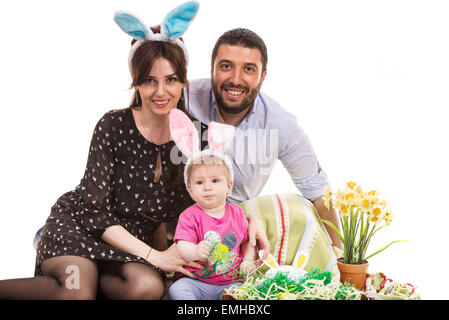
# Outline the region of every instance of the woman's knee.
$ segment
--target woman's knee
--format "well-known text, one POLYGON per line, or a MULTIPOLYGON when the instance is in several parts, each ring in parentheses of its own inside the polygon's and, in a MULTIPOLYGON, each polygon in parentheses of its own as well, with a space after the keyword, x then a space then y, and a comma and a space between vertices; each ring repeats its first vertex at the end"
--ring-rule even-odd
POLYGON ((128 264, 124 266, 123 275, 126 281, 128 290, 128 299, 139 300, 157 300, 161 299, 164 294, 165 289, 165 285, 162 278, 159 273, 152 268, 148 266, 139 264, 128 264))
POLYGON ((43 262, 42 269, 44 275, 55 279, 58 285, 57 288, 56 299, 71 300, 89 300, 96 299, 97 293, 97 285, 98 273, 95 262, 81 257, 62 256, 58 257, 52 258, 43 262))
POLYGON ((160 300, 164 293, 164 285, 161 279, 159 279, 152 277, 143 277, 143 276, 136 279, 130 286, 130 299, 139 300, 160 300))

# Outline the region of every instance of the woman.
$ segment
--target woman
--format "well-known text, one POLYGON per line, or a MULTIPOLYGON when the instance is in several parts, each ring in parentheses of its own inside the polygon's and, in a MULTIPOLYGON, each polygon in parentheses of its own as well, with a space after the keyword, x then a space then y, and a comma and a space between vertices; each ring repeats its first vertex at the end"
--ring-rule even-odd
MULTIPOLYGON (((176 219, 181 212, 193 203, 183 183, 183 165, 178 160, 174 142, 170 140, 169 113, 171 109, 177 108, 185 112, 183 90, 187 82, 187 55, 184 45, 178 38, 186 29, 185 20, 186 16, 194 17, 199 5, 195 2, 188 2, 169 13, 163 23, 164 36, 160 34, 160 28, 137 30, 132 28, 144 26, 135 17, 122 13, 116 21, 123 30, 139 39, 132 42, 129 63, 134 93, 130 108, 108 112, 98 121, 93 134, 85 174, 78 187, 60 197, 52 208, 38 243, 35 274, 35 278, 4 280, 0 282, 0 299, 95 299, 98 291, 101 297, 109 299, 160 299, 165 291, 165 272, 180 272, 193 277, 183 266, 202 268, 199 264, 188 262, 181 258, 175 245, 162 252, 150 245, 162 223, 176 219), (167 24, 177 36, 172 39, 167 39, 167 24), (176 26, 177 15, 182 17, 183 22, 180 30, 176 26)), ((258 237, 266 238, 260 222, 252 220, 250 222, 258 237)), ((201 125, 201 136, 206 128, 201 125)))
MULTIPOLYGON (((169 156, 175 143, 170 140, 168 120, 169 111, 173 108, 184 110, 183 88, 187 82, 186 57, 179 42, 143 40, 137 45, 134 39, 130 59, 130 68, 133 84, 134 94, 130 107, 123 110, 107 112, 96 125, 92 139, 85 174, 76 190, 67 193, 60 197, 52 209, 38 243, 37 252, 35 278, 0 281, 0 299, 10 298, 15 299, 95 299, 98 290, 104 298, 123 299, 161 299, 165 288, 164 271, 178 271, 190 276, 194 276, 182 266, 192 264, 180 258, 175 246, 161 252, 149 246, 150 241, 162 222, 174 219, 193 202, 186 192, 182 177, 183 166, 172 162, 169 156)), ((153 33, 159 33, 161 28, 152 28, 153 33)))

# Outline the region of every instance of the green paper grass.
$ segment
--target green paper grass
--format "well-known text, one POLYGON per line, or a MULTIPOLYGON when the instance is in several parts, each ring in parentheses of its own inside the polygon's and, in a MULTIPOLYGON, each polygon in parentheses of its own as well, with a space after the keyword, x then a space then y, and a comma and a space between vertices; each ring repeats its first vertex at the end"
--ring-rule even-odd
POLYGON ((256 276, 246 275, 246 280, 240 287, 233 286, 227 290, 227 293, 237 300, 360 300, 363 293, 350 286, 346 286, 340 283, 332 283, 332 273, 327 271, 322 273, 318 268, 307 274, 298 282, 294 282, 288 278, 288 272, 277 272, 272 279, 265 276, 256 276))

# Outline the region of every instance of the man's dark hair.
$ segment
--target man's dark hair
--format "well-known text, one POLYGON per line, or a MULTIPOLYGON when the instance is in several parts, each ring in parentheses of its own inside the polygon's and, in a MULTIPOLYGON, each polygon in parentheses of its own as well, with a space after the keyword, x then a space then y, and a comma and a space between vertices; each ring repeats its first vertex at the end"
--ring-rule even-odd
POLYGON ((242 28, 238 28, 227 31, 219 37, 213 49, 212 55, 211 65, 213 69, 215 59, 218 53, 219 48, 222 44, 226 44, 234 46, 236 45, 241 46, 248 48, 256 48, 260 51, 261 55, 262 63, 262 73, 266 71, 267 61, 268 59, 266 46, 263 40, 254 32, 250 30, 242 28))

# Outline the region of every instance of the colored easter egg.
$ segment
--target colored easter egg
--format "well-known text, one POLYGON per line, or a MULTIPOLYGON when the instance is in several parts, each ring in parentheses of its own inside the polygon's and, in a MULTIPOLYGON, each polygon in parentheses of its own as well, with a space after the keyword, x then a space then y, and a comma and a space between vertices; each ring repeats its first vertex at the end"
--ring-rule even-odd
POLYGON ((225 245, 231 250, 236 246, 237 242, 237 237, 235 233, 231 232, 229 233, 228 233, 223 237, 223 241, 222 241, 224 245, 225 245))
POLYGON ((204 236, 204 240, 208 241, 212 243, 219 242, 221 242, 221 238, 219 234, 217 232, 210 230, 212 231, 208 231, 204 236))

